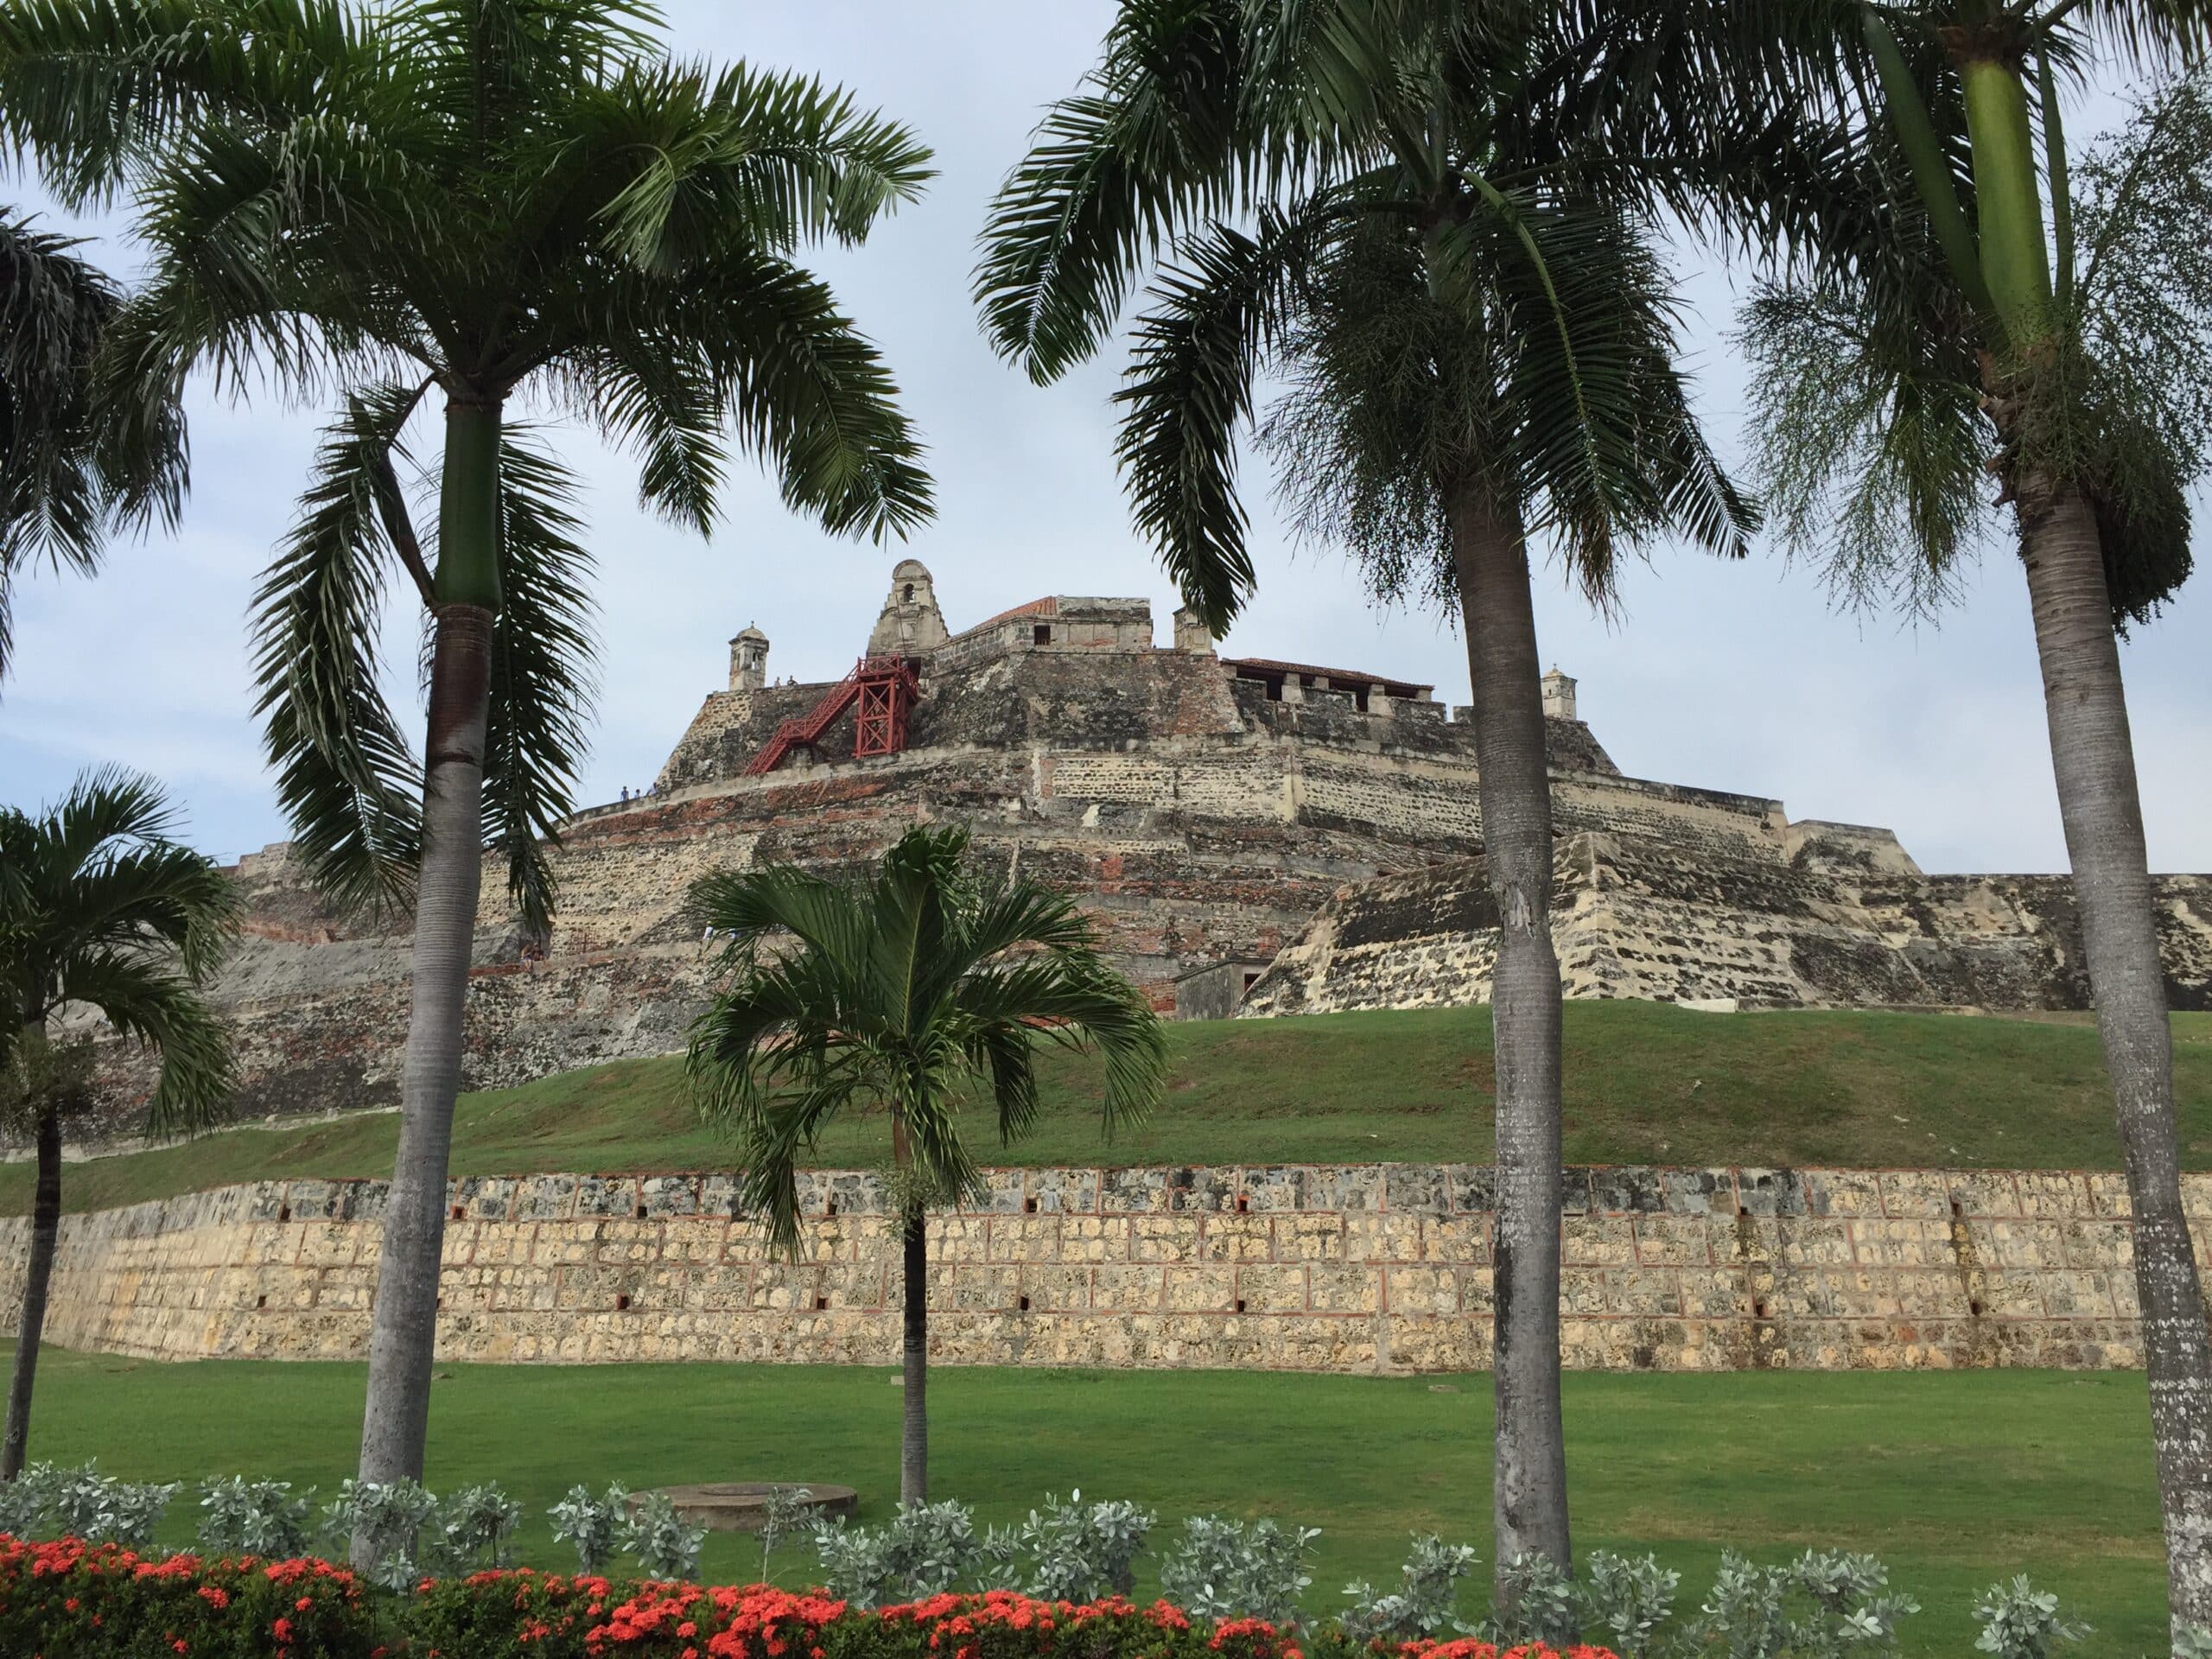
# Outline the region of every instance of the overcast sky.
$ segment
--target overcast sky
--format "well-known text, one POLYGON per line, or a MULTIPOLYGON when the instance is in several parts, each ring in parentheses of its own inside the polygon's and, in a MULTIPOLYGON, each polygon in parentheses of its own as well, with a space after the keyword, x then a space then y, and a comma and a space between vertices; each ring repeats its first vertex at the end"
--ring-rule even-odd
MULTIPOLYGON (((905 549, 842 543, 785 512, 767 480, 740 473, 715 537, 702 544, 639 512, 632 465, 573 431, 562 440, 590 480, 587 507, 598 556, 606 680, 582 801, 649 782, 705 694, 725 684, 728 636, 754 621, 772 637, 771 676, 834 679, 861 650, 895 560, 907 552, 928 563, 951 628, 1043 594, 1149 594, 1165 644, 1173 590, 1131 531, 1111 461, 1111 392, 1122 349, 1052 389, 1035 389, 982 344, 966 294, 984 205, 1047 100, 1071 89, 1090 61, 1111 7, 1103 0, 813 0, 739 5, 694 0, 668 8, 678 51, 817 72, 907 122, 936 149, 942 177, 858 252, 818 256, 851 312, 883 346, 931 447, 939 518, 905 549)), ((1782 798, 1792 816, 1889 825, 1930 871, 2037 871, 2064 868, 2023 576, 2010 552, 1993 550, 1938 627, 1839 613, 1815 575, 1770 553, 1725 567, 1694 551, 1662 546, 1624 575, 1620 617, 1602 622, 1549 569, 1540 575, 1536 613, 1544 658, 1580 679, 1582 716, 1630 775, 1782 798)), ((180 536, 118 549, 98 582, 33 576, 16 596, 17 671, 0 695, 0 800, 28 804, 58 793, 81 766, 118 761, 158 773, 189 804, 192 839, 223 856, 284 837, 251 721, 243 623, 255 576, 290 517, 320 410, 201 404, 194 411, 194 489, 180 536)), ((1341 556, 1290 545, 1255 467, 1246 475, 1261 588, 1224 649, 1434 681, 1446 702, 1467 700, 1465 661, 1456 635, 1431 613, 1376 611, 1341 556)), ((2154 869, 2212 869, 2212 578, 2202 575, 2175 607, 2123 649, 2154 869)), ((1726 343, 1732 302, 1724 274, 1683 261, 1700 406, 1724 450, 1739 448, 1744 375, 1726 343)), ((412 670, 413 622, 399 620, 388 642, 399 665, 412 670)), ((111 239, 99 257, 124 271, 130 248, 111 239)))

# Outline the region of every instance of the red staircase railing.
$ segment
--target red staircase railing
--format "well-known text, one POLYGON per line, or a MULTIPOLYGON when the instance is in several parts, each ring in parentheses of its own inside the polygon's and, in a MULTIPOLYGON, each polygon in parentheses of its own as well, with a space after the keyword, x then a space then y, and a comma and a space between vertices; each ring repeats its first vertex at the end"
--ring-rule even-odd
POLYGON ((918 691, 918 678, 913 661, 899 657, 863 657, 848 676, 825 694, 806 715, 785 719, 746 766, 746 775, 762 775, 777 768, 794 747, 816 744, 848 708, 856 702, 855 753, 856 758, 902 752, 907 739, 909 715, 918 691))

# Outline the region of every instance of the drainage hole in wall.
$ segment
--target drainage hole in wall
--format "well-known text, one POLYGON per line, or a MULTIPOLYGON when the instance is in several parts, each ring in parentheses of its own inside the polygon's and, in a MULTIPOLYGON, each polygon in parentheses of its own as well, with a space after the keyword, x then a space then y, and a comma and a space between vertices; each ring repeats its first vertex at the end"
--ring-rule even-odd
POLYGON ((1984 1305, 1979 1299, 1970 1300, 1969 1307, 1971 1315, 1977 1318, 1981 1317, 1984 1312, 1984 1305))
POLYGON ((1019 1311, 1026 1312, 1030 1311, 1031 1304, 1031 1299, 1027 1295, 1021 1295, 1018 1300, 1019 1311))
POLYGON ((1244 1300, 1240 1298, 1236 1300, 1234 1306, 1234 1311, 1240 1314, 1246 1312, 1246 1304, 1244 1300))
POLYGON ((451 1209, 451 1220, 460 1221, 465 1218, 465 1205, 454 1205, 451 1209))
POLYGON ((1039 1200, 1033 1196, 1026 1198, 1024 1204, 1025 1212, 1033 1214, 1038 1212, 1039 1200))
POLYGON ((827 1297, 818 1295, 815 1300, 815 1311, 826 1311, 829 1306, 827 1297))
POLYGON ((264 1294, 257 1298, 257 1309, 266 1309, 268 1299, 264 1294))
POLYGON ((292 1217, 288 1205, 280 1206, 277 1217, 279 1223, 289 1222, 292 1217))
POLYGON ((646 1205, 641 1202, 635 1206, 634 1214, 634 1219, 645 1219, 648 1217, 648 1210, 646 1205))
POLYGON ((615 1300, 616 1311, 627 1311, 631 1305, 631 1296, 626 1294, 617 1294, 615 1300))
POLYGON ((1249 1198, 1244 1195, 1238 1195, 1236 1206, 1237 1211, 1241 1213, 1249 1212, 1249 1198))
POLYGON ((837 1212, 837 1206, 835 1198, 827 1201, 825 1207, 825 1216, 834 1217, 837 1212))

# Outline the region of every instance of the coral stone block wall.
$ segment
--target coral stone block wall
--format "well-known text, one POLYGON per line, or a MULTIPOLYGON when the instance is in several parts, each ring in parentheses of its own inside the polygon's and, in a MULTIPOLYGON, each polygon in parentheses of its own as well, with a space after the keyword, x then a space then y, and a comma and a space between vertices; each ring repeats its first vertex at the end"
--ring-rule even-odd
MULTIPOLYGON (((1569 1364, 1587 1369, 1899 1368, 2005 1365, 2113 1368, 2140 1363, 2126 1198, 2118 1174, 2044 1172, 1579 1168, 1564 1172, 1565 1349, 1569 1364)), ((1489 1359, 1491 1172, 1482 1166, 1370 1165, 995 1171, 977 1204, 932 1221, 931 1349, 947 1363, 1411 1372, 1482 1367, 1489 1359)), ((543 1176, 459 1181, 452 1188, 438 1351, 447 1359, 525 1362, 703 1359, 870 1363, 893 1363, 899 1345, 899 1255, 873 1176, 823 1172, 805 1178, 804 1260, 772 1260, 729 1176, 543 1176)), ((67 1347, 161 1357, 358 1358, 365 1352, 379 1233, 381 1183, 297 1181, 253 1185, 64 1220, 48 1338, 67 1347)), ((18 1306, 27 1221, 0 1222, 0 1310, 18 1306)), ((2212 1214, 2212 1176, 2183 1178, 2201 1254, 2212 1214)))

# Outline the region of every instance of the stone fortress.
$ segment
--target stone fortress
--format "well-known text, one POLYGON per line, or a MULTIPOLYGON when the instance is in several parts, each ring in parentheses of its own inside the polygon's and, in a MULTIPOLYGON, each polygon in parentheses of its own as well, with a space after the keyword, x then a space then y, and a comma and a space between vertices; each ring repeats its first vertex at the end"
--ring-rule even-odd
MULTIPOLYGON (((487 878, 469 988, 467 1082, 480 1087, 678 1046, 705 993, 708 955, 683 903, 697 874, 777 859, 856 868, 918 820, 968 821, 983 867, 1047 880, 1079 895, 1118 960, 1164 1010, 1211 1018, 1482 1001, 1492 946, 1470 721, 1422 684, 1319 665, 1221 656, 1185 615, 1163 648, 1144 600, 1047 596, 951 633, 924 566, 905 561, 852 675, 837 683, 773 684, 768 638, 750 626, 732 640, 729 685, 708 696, 646 796, 577 813, 560 837, 561 909, 541 959, 487 878)), ((1595 1168, 1564 1171, 1563 1347, 1570 1366, 1631 1370, 2140 1364, 2126 1192, 2119 1175, 2060 1172, 1595 1168)), ((1376 1165, 994 1171, 981 1201, 931 1218, 932 1352, 950 1363, 1429 1371, 1489 1363, 1491 1171, 1477 1166, 1376 1165)), ((1789 819, 1777 801, 1624 778, 1579 716, 1572 680, 1546 679, 1560 877, 1554 922, 1571 994, 1733 1005, 2078 1008, 2086 996, 2067 881, 2056 876, 1925 876, 1887 831, 1789 819)), ((440 1357, 522 1362, 703 1358, 882 1363, 896 1357, 900 1322, 896 1239, 875 1175, 819 1170, 804 1177, 801 1260, 772 1259, 729 1173, 465 1178, 449 1186, 440 1357)), ((67 1347, 160 1357, 359 1358, 365 1350, 385 1184, 300 1179, 201 1192, 63 1220, 48 1337, 67 1347)), ((242 861, 250 936, 219 987, 241 1038, 247 1113, 346 1109, 393 1102, 407 1006, 405 925, 336 913, 280 846, 242 861)), ((2212 1006, 2212 879, 2169 876, 2158 885, 2171 995, 2177 1007, 2212 1006)), ((0 1319, 18 1304, 29 1222, 0 1218, 0 1319)), ((2199 1251, 2212 1250, 2212 1174, 2183 1180, 2199 1251)))
MULTIPOLYGON (((728 685, 707 696, 645 797, 579 811, 562 830, 557 925, 538 960, 488 871, 471 980, 467 1083, 498 1086, 610 1058, 676 1051, 703 997, 707 954, 683 908, 694 877, 772 860, 856 868, 917 821, 969 822, 977 861, 1073 891, 1096 919, 1113 956, 1161 1007, 1185 1016, 1251 1016, 1484 1001, 1496 927, 1484 878, 1471 711, 1440 704, 1431 687, 1367 671, 1221 654, 1186 613, 1161 646, 1147 600, 1045 596, 952 633, 925 567, 902 561, 854 675, 842 683, 774 683, 767 636, 750 626, 732 640, 728 685)), ((1569 995, 1645 997, 1708 1006, 1884 1006, 2031 1010, 2087 1005, 2069 882, 2060 876, 1926 876, 1887 830, 1789 818, 1779 801, 1624 777, 1578 713, 1574 682, 1556 671, 1545 680, 1558 837, 1554 925, 1569 995)), ((406 1008, 407 924, 339 913, 315 895, 282 843, 240 861, 249 936, 218 990, 240 1034, 246 1116, 393 1103, 406 1008)), ((2212 1007, 2212 878, 2176 875, 2159 880, 2170 995, 2176 1007, 2212 1007)))

